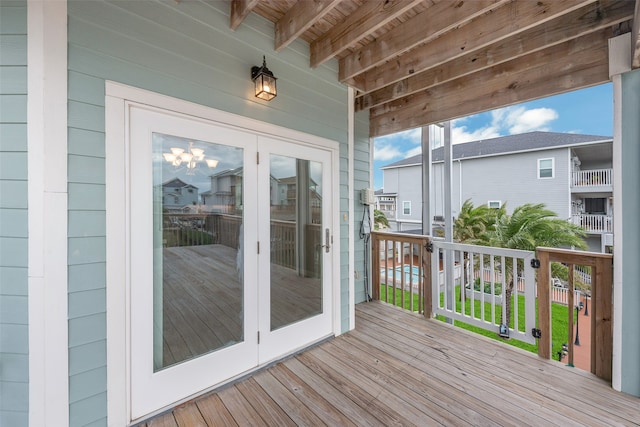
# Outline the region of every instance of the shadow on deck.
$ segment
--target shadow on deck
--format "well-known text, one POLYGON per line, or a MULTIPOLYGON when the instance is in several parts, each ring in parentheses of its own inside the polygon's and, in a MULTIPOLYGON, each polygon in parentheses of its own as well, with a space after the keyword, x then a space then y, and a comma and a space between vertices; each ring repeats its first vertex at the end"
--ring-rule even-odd
POLYGON ((379 301, 356 305, 356 329, 296 355, 240 381, 193 400, 147 422, 146 426, 295 425, 530 425, 576 426, 581 425, 637 425, 640 421, 640 399, 614 391, 609 384, 591 374, 556 361, 544 360, 535 355, 433 320, 427 320, 379 301))

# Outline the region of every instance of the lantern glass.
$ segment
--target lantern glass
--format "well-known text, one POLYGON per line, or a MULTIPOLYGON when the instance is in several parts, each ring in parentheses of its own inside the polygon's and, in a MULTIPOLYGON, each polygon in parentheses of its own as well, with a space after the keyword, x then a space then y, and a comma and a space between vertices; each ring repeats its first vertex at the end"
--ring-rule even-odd
POLYGON ((270 100, 277 96, 276 82, 276 78, 272 76, 262 73, 261 73, 254 79, 255 87, 255 96, 261 99, 269 101, 270 100))

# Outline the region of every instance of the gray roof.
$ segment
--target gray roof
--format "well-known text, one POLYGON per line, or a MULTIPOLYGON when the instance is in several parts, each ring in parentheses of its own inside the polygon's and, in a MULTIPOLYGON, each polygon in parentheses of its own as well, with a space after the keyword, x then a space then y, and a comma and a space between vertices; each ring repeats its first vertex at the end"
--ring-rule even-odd
MULTIPOLYGON (((605 141, 612 141, 612 136, 604 136, 536 131, 522 134, 494 138, 452 145, 453 159, 459 159, 489 156, 527 151, 534 151, 549 148, 558 148, 605 141)), ((381 169, 421 164, 423 155, 419 154, 382 167, 381 169)), ((436 162, 444 160, 444 147, 433 149, 431 161, 436 162)))

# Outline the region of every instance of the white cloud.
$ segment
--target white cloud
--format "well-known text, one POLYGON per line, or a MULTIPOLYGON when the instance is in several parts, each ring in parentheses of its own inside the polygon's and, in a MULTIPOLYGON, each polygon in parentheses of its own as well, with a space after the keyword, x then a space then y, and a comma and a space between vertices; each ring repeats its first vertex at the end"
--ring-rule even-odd
POLYGON ((550 131, 550 123, 558 118, 558 114, 555 110, 548 108, 543 108, 527 109, 523 106, 514 106, 494 110, 490 113, 491 119, 490 123, 474 129, 469 129, 469 125, 458 125, 469 121, 467 120, 456 120, 452 122, 452 140, 454 144, 498 137, 506 134, 510 135, 536 131, 550 131))
POLYGON ((467 130, 467 126, 463 126, 459 127, 452 127, 451 133, 452 143, 456 144, 484 139, 494 138, 500 136, 499 130, 492 126, 487 126, 470 131, 467 130))
POLYGON ((375 138, 374 143, 374 160, 387 161, 405 158, 407 157, 407 153, 415 150, 415 145, 420 151, 421 141, 421 129, 417 128, 393 134, 375 138))
POLYGON ((387 161, 402 157, 404 154, 398 147, 390 144, 380 145, 376 144, 374 151, 374 160, 387 161))
POLYGON ((422 147, 420 146, 418 146, 406 152, 405 158, 408 158, 422 153, 422 147))
POLYGON ((534 131, 548 131, 550 123, 558 118, 558 114, 555 110, 548 108, 539 108, 528 110, 524 107, 508 107, 506 116, 504 119, 504 125, 508 127, 509 134, 517 134, 534 131))

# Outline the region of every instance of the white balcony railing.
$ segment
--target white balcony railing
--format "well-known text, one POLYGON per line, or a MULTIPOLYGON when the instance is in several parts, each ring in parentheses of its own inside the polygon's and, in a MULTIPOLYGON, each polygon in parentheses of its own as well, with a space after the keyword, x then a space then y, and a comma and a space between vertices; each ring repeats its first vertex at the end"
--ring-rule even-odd
POLYGON ((572 181, 571 183, 572 187, 583 187, 606 186, 612 186, 612 171, 611 167, 606 169, 583 170, 572 173, 572 181))
POLYGON ((612 216, 605 215, 589 214, 576 214, 578 215, 573 215, 572 220, 573 223, 580 226, 588 232, 599 233, 609 233, 613 232, 613 220, 612 216))

